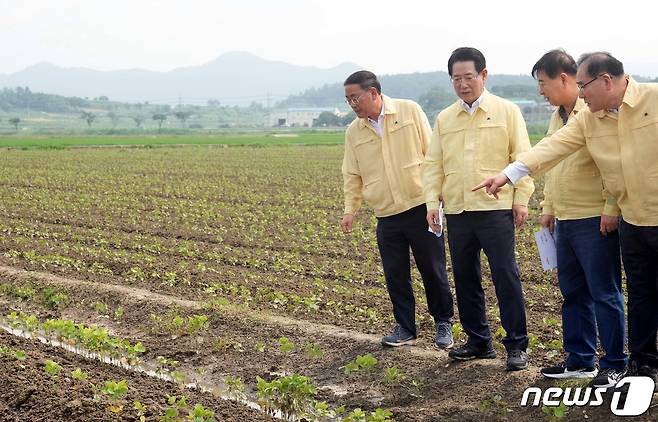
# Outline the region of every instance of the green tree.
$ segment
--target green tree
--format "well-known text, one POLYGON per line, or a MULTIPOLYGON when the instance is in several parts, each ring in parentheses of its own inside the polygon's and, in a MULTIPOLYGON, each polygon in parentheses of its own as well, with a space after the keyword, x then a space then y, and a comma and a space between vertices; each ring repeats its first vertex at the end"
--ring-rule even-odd
POLYGON ((86 121, 88 125, 89 128, 91 128, 92 124, 96 118, 97 116, 92 112, 83 111, 81 114, 80 118, 86 121))
POLYGON ((342 117, 341 118, 341 126, 348 126, 356 117, 356 115, 351 109, 347 114, 342 117))
POLYGON ((185 123, 189 117, 193 114, 189 111, 185 111, 181 110, 180 111, 176 111, 174 114, 175 117, 181 121, 181 124, 183 128, 185 127, 185 123))
POLYGON ((107 115, 110 120, 111 120, 112 126, 114 129, 117 126, 120 118, 120 116, 114 112, 109 112, 107 115))
POLYGON ((336 126, 341 126, 341 118, 335 114, 331 112, 325 111, 320 114, 317 119, 314 120, 313 126, 317 127, 336 126))
POLYGON ((140 128, 144 120, 144 117, 140 115, 136 116, 133 116, 132 118, 135 123, 137 128, 140 128))
POLYGON ((449 93, 439 86, 435 86, 418 98, 418 102, 430 119, 436 116, 438 112, 450 104, 455 101, 455 96, 449 93))
POLYGON ((167 120, 167 115, 163 113, 157 113, 152 116, 152 119, 158 122, 158 130, 160 133, 162 125, 165 120, 167 120))
POLYGON ((12 118, 7 121, 13 126, 14 126, 15 130, 18 131, 18 127, 21 121, 20 118, 12 118))

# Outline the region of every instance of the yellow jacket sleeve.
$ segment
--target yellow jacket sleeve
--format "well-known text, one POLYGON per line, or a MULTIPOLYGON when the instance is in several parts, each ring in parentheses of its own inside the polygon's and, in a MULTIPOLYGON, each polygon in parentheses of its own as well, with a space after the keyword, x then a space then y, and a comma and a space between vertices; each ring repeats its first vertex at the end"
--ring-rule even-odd
POLYGON ((344 183, 344 214, 355 214, 360 209, 362 202, 362 186, 363 184, 354 153, 352 145, 349 138, 349 130, 346 134, 345 145, 344 158, 342 166, 342 171, 344 183))
POLYGON ((621 216, 621 211, 619 207, 615 198, 604 188, 603 192, 603 196, 606 201, 603 210, 602 214, 609 216, 621 216))
POLYGON ((533 176, 547 172, 565 158, 584 146, 586 143, 584 132, 584 123, 581 121, 586 113, 579 113, 569 120, 566 125, 554 133, 554 134, 543 139, 529 151, 520 154, 517 159, 527 166, 533 176))
POLYGON ((443 155, 439 131, 438 118, 432 133, 429 148, 425 155, 425 159, 423 165, 423 188, 427 210, 439 209, 439 198, 442 191, 443 181, 445 176, 443 166, 443 155))
MULTIPOLYGON (((515 107, 515 112, 510 113, 510 121, 507 128, 510 132, 510 162, 515 161, 520 154, 530 150, 530 142, 524 120, 518 107, 515 107)), ((531 196, 535 189, 533 179, 527 176, 517 182, 514 187, 513 205, 522 205, 527 206, 531 196)))

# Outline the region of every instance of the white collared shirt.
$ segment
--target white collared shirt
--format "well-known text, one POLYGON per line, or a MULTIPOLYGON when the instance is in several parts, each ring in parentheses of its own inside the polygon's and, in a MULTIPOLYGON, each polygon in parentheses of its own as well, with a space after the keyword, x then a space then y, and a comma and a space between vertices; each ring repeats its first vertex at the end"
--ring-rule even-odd
POLYGON ((383 122, 385 114, 384 113, 384 109, 383 96, 382 98, 382 105, 380 113, 377 120, 372 119, 368 116, 368 121, 370 122, 377 133, 381 138, 382 132, 381 134, 383 122))
POLYGON ((460 99, 461 104, 464 109, 469 115, 473 115, 481 103, 484 95, 484 89, 483 91, 479 98, 473 102, 471 106, 470 107, 467 103, 460 99))

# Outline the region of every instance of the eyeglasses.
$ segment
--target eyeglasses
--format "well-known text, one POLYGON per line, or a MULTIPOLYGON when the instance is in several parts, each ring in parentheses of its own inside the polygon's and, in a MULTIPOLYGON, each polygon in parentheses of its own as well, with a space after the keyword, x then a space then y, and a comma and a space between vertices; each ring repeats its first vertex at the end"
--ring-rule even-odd
POLYGON ((455 77, 451 77, 451 80, 454 85, 458 85, 462 83, 462 81, 469 83, 478 78, 479 74, 473 74, 469 73, 462 76, 455 77))
POLYGON ((599 74, 595 77, 589 81, 585 83, 580 82, 576 82, 578 89, 582 91, 586 86, 590 84, 596 80, 600 77, 606 74, 607 73, 602 73, 600 74, 599 74))
POLYGON ((346 97, 345 101, 349 106, 357 105, 362 97, 368 92, 366 91, 364 92, 363 92, 359 95, 355 97, 346 97))

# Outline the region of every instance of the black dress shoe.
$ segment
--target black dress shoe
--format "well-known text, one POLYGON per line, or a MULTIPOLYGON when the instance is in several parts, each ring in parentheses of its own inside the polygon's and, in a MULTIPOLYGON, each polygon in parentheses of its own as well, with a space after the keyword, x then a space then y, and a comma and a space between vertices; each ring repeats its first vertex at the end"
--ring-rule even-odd
POLYGON ((466 343, 465 345, 455 348, 448 353, 449 357, 455 360, 487 359, 492 359, 496 358, 496 353, 491 344, 484 347, 479 347, 466 343))

